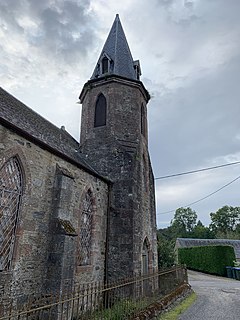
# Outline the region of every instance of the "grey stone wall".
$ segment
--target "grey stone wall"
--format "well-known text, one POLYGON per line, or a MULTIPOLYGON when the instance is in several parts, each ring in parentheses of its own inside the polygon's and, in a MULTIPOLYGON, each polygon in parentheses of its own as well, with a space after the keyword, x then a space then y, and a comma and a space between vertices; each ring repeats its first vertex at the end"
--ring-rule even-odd
POLYGON ((37 295, 47 291, 58 291, 66 286, 71 286, 78 282, 103 281, 104 277, 106 236, 106 229, 108 198, 108 185, 102 180, 52 154, 6 128, 0 125, 0 168, 11 157, 17 155, 20 160, 24 177, 24 189, 17 228, 12 266, 9 271, 0 272, 0 307, 7 303, 3 302, 10 296, 21 297, 16 300, 19 304, 24 302, 24 297, 33 294, 37 295), (64 233, 59 224, 59 219, 63 219, 69 222, 77 234, 80 228, 79 223, 81 212, 81 197, 90 187, 94 197, 95 206, 92 235, 92 254, 91 265, 83 267, 76 265, 76 249, 78 237, 64 233))
MULTIPOLYGON (((146 107, 147 97, 144 89, 140 82, 137 83, 126 80, 111 77, 88 84, 86 84, 82 92, 81 97, 82 101, 84 101, 82 108, 81 133, 80 140, 80 144, 84 145, 86 139, 91 139, 95 141, 96 137, 99 141, 107 139, 110 137, 116 139, 123 140, 123 143, 128 141, 137 142, 143 138, 141 135, 141 103, 146 107), (93 128, 94 124, 94 108, 97 98, 100 93, 104 94, 107 101, 107 125, 102 127, 93 128)), ((146 136, 145 142, 147 145, 147 138, 146 136)))
POLYGON ((82 105, 81 143, 80 147, 82 152, 98 171, 113 181, 110 200, 110 208, 107 261, 108 271, 108 280, 113 280, 134 275, 142 274, 142 252, 144 240, 147 239, 148 245, 149 272, 157 271, 156 219, 153 176, 147 146, 147 138, 141 134, 141 104, 145 109, 148 97, 142 84, 118 78, 107 78, 86 84, 80 96, 82 105), (94 112, 96 100, 100 92, 105 95, 107 102, 107 117, 106 126, 94 128, 94 112))

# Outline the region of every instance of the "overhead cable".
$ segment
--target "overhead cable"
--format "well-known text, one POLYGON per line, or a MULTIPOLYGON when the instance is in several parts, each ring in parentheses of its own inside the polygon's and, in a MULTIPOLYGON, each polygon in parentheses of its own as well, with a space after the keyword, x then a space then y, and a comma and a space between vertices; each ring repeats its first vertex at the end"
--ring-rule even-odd
POLYGON ((155 180, 159 180, 169 178, 180 176, 184 175, 191 174, 204 171, 212 170, 228 166, 237 165, 235 164, 240 164, 240 161, 235 161, 237 162, 233 162, 225 164, 215 166, 211 167, 204 168, 190 171, 174 174, 163 176, 162 176, 155 178, 155 180))
MULTIPOLYGON (((185 208, 195 204, 208 198, 225 188, 233 183, 239 179, 240 179, 240 176, 237 177, 228 183, 221 187, 215 191, 207 195, 202 198, 200 198, 200 199, 181 207, 185 208)), ((171 210, 163 212, 158 213, 158 215, 162 214, 166 214, 171 213, 176 211, 176 209, 172 209, 174 210, 171 210)))

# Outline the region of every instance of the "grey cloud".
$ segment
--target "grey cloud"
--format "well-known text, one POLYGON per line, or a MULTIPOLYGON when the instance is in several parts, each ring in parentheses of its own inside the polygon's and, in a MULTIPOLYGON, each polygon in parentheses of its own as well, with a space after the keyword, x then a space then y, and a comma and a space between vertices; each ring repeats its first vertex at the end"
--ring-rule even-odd
POLYGON ((59 63, 74 64, 86 56, 87 52, 92 48, 95 39, 94 22, 94 16, 89 12, 90 0, 80 1, 67 1, 61 0, 49 1, 16 1, 12 0, 5 3, 0 3, 1 16, 2 24, 5 24, 9 30, 9 33, 14 32, 26 37, 26 39, 31 46, 38 48, 39 54, 43 54, 52 59, 58 58, 59 63), (37 28, 33 33, 31 29, 21 27, 18 21, 23 16, 27 16, 31 19, 36 22, 37 28))
POLYGON ((155 119, 155 125, 150 126, 150 146, 155 173, 160 174, 189 170, 203 166, 218 157, 239 152, 239 142, 235 137, 240 134, 239 123, 240 111, 239 107, 240 95, 238 85, 240 81, 240 55, 234 58, 228 63, 222 66, 214 73, 208 77, 201 78, 190 85, 165 95, 159 95, 157 99, 153 100, 149 108, 149 115, 150 119, 155 119), (160 153, 155 151, 160 149, 160 153))
POLYGON ((85 13, 89 5, 89 1, 82 2, 82 4, 75 2, 63 1, 59 7, 51 8, 47 8, 40 14, 41 22, 40 27, 43 32, 43 38, 42 40, 46 49, 51 52, 52 50, 59 55, 65 57, 67 62, 75 62, 79 60, 80 55, 84 56, 94 43, 95 35, 93 28, 94 23, 92 15, 85 13))
MULTIPOLYGON (((149 146, 155 177, 228 162, 231 154, 233 161, 239 160, 239 140, 240 130, 239 126, 240 110, 239 106, 240 96, 239 84, 240 80, 240 48, 237 44, 240 30, 239 21, 240 1, 232 0, 227 3, 223 0, 215 1, 192 1, 193 5, 187 7, 186 22, 181 15, 182 11, 177 12, 172 10, 173 5, 179 0, 167 2, 168 6, 157 6, 151 15, 155 22, 155 37, 150 38, 153 43, 148 42, 148 47, 159 53, 160 59, 150 62, 147 68, 142 68, 144 77, 149 77, 149 70, 153 80, 144 81, 149 91, 154 93, 148 109, 149 123, 149 146), (177 84, 174 88, 170 85, 176 80, 177 84), (156 78, 159 83, 157 89, 156 78)), ((214 191, 239 175, 239 167, 235 171, 229 168, 225 171, 214 171, 208 178, 195 175, 191 178, 162 180, 156 183, 157 189, 160 193, 157 212, 167 211, 189 203, 202 197, 214 191), (191 193, 182 191, 181 196, 175 201, 176 194, 172 195, 171 190, 177 194, 179 184, 184 188, 190 186, 191 193), (165 190, 170 191, 166 196, 165 190)), ((209 212, 214 211, 226 204, 235 206, 239 205, 238 185, 234 184, 214 196, 194 206, 200 218, 204 223, 208 223, 209 212)), ((159 216, 157 221, 170 220, 173 214, 159 216)))
POLYGON ((197 15, 191 14, 186 18, 180 18, 176 21, 174 21, 174 23, 180 26, 184 27, 188 27, 197 20, 200 18, 197 15))
POLYGON ((157 0, 157 7, 163 8, 163 9, 167 15, 168 20, 173 22, 174 24, 178 24, 184 26, 185 26, 195 21, 198 17, 194 12, 194 3, 193 1, 185 0, 181 2, 178 0, 157 0), (185 9, 184 17, 183 18, 182 13, 180 10, 176 11, 177 6, 178 7, 182 7, 182 9, 185 9))
POLYGON ((184 1, 184 6, 188 8, 192 8, 194 6, 194 2, 187 0, 184 1))
POLYGON ((63 59, 68 63, 78 62, 80 57, 86 55, 88 51, 94 43, 95 35, 93 28, 94 22, 92 16, 86 13, 86 10, 90 3, 86 1, 81 4, 69 1, 64 1, 57 7, 49 8, 49 7, 42 11, 40 16, 41 22, 40 27, 42 31, 41 40, 45 49, 50 52, 52 51, 59 56, 65 58, 63 59))
POLYGON ((22 5, 21 1, 9 0, 11 1, 1 1, 0 4, 0 28, 6 32, 10 32, 8 33, 11 34, 11 32, 23 33, 24 29, 19 25, 16 19, 16 18, 22 10, 22 5))
POLYGON ((157 0, 157 4, 161 5, 162 6, 167 7, 171 6, 174 2, 176 0, 157 0))

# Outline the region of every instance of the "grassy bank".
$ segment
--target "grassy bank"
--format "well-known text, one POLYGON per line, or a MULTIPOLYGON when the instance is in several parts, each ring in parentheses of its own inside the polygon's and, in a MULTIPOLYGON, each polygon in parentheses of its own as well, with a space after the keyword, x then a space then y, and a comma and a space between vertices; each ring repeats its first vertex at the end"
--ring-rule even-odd
POLYGON ((192 294, 182 301, 179 305, 175 307, 171 310, 170 311, 165 313, 159 317, 159 320, 177 320, 180 314, 181 314, 185 311, 195 302, 196 298, 197 298, 195 293, 193 292, 192 294))

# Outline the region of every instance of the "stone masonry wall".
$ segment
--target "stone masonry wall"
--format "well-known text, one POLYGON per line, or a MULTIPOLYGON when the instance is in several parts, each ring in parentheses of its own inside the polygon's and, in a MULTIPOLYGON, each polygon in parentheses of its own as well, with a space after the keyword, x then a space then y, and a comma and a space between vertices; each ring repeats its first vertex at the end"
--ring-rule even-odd
POLYGON ((106 228, 108 197, 108 185, 102 180, 71 164, 41 148, 31 142, 0 125, 0 169, 10 157, 17 155, 20 160, 24 177, 24 189, 17 227, 12 266, 11 270, 0 272, 0 316, 2 307, 10 296, 16 296, 18 305, 24 302, 27 295, 36 295, 48 291, 60 290, 65 284, 70 286, 77 282, 104 281, 104 271, 106 236, 106 228), (75 231, 79 233, 79 218, 81 214, 81 201, 83 193, 89 189, 93 192, 95 204, 92 235, 92 250, 91 265, 83 267, 76 265, 76 249, 78 236, 68 235, 59 229, 57 218, 63 218, 69 222, 75 231), (61 196, 57 206, 56 201, 56 174, 61 170, 63 182, 61 196))
MULTIPOLYGON (((103 142, 110 137, 116 139, 138 142, 141 138, 141 105, 143 104, 146 110, 146 98, 143 93, 142 86, 139 84, 124 80, 121 80, 117 79, 105 80, 100 80, 97 82, 90 84, 85 95, 83 100, 81 126, 81 131, 80 144, 84 145, 86 139, 99 140, 97 141, 103 140, 103 142), (94 127, 94 118, 95 106, 97 98, 100 93, 104 95, 107 101, 107 121, 106 126, 98 127, 94 127)), ((147 138, 146 136, 145 142, 147 145, 147 138)))
POLYGON ((99 172, 113 181, 113 185, 111 190, 110 205, 108 257, 108 279, 113 280, 142 273, 142 254, 144 239, 148 244, 149 273, 157 270, 156 219, 153 176, 147 148, 147 134, 145 138, 141 133, 141 107, 143 103, 146 112, 146 98, 140 84, 118 79, 109 80, 105 78, 85 86, 86 91, 82 96, 82 103, 81 150, 99 172), (107 113, 106 126, 94 128, 94 112, 96 100, 100 92, 105 95, 107 102, 107 113))

